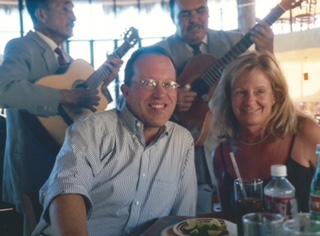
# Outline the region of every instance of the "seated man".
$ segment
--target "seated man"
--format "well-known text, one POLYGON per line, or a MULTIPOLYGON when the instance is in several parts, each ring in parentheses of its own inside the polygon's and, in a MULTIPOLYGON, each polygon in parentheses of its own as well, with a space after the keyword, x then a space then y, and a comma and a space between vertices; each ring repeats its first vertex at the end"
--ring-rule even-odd
POLYGON ((133 54, 126 66, 124 83, 121 88, 123 94, 126 100, 126 105, 120 110, 115 109, 92 114, 84 120, 76 123, 67 130, 65 141, 58 155, 52 173, 40 192, 40 198, 44 208, 41 221, 32 235, 102 235, 139 235, 157 218, 169 215, 181 215, 194 216, 196 208, 196 197, 197 193, 194 157, 193 139, 190 133, 184 128, 172 122, 168 121, 175 109, 177 94, 176 72, 170 59, 162 48, 156 47, 141 48, 133 54))

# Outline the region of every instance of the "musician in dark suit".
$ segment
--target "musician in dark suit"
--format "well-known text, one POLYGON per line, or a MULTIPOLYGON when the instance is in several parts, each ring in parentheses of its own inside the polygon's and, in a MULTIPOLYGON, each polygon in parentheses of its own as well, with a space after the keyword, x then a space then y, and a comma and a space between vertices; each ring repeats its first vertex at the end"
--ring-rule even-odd
MULTIPOLYGON (((169 0, 171 18, 176 27, 176 32, 177 33, 156 44, 166 49, 171 56, 179 76, 184 69, 191 58, 200 53, 207 53, 212 55, 216 58, 219 58, 226 54, 243 36, 243 35, 234 31, 219 31, 208 29, 208 17, 209 19, 207 0, 169 0)), ((195 149, 196 155, 196 164, 198 183, 198 200, 197 213, 206 213, 212 211, 212 197, 216 193, 215 180, 213 172, 211 154, 214 148, 217 144, 216 140, 210 134, 203 145, 195 149)), ((253 32, 252 39, 255 45, 258 50, 266 50, 273 53, 273 33, 270 27, 266 22, 258 20, 260 26, 257 30, 253 32)), ((192 105, 197 93, 190 91, 188 87, 179 89, 178 100, 176 110, 180 112, 188 111, 192 105)))
MULTIPOLYGON (((34 84, 38 80, 46 76, 55 74, 59 67, 58 56, 54 51, 56 47, 60 47, 63 42, 73 35, 73 29, 76 18, 73 11, 73 3, 69 0, 27 0, 26 5, 33 22, 35 31, 30 31, 26 36, 11 40, 6 44, 3 63, 0 67, 0 106, 6 108, 7 126, 7 134, 4 165, 3 188, 3 201, 15 204, 16 210, 24 215, 24 235, 30 235, 38 220, 42 211, 38 198, 38 192, 48 177, 55 161, 56 153, 43 143, 45 137, 38 137, 38 132, 32 124, 22 118, 20 111, 25 110, 37 116, 53 116, 57 114, 59 105, 65 104, 88 108, 94 111, 96 106, 99 102, 98 92, 96 89, 76 90, 64 89, 60 90, 34 84)), ((113 59, 106 64, 112 73, 113 78, 117 75, 119 68, 122 63, 121 59, 113 59)), ((63 52, 63 57, 66 63, 72 60, 70 56, 63 52)))

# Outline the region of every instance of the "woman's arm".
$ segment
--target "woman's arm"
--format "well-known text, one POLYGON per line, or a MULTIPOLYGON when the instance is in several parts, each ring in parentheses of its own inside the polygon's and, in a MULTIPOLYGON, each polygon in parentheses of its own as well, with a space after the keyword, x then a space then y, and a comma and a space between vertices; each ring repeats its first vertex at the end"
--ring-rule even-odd
POLYGON ((320 143, 320 126, 314 121, 310 119, 305 119, 301 121, 300 126, 299 132, 296 137, 296 141, 294 147, 293 154, 293 158, 297 161, 302 165, 308 167, 316 168, 317 158, 315 151, 316 151, 316 145, 320 143))

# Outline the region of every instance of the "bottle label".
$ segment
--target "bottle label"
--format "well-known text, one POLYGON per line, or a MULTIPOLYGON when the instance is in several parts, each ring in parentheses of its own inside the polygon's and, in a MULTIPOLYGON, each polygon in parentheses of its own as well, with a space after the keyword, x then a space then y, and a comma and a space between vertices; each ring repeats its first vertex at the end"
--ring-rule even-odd
POLYGON ((310 211, 314 212, 315 213, 320 213, 320 196, 310 195, 309 204, 310 211))
POLYGON ((293 218, 293 216, 297 210, 296 205, 296 198, 294 197, 274 197, 269 195, 265 195, 265 207, 267 212, 276 213, 280 213, 285 219, 285 220, 293 218))

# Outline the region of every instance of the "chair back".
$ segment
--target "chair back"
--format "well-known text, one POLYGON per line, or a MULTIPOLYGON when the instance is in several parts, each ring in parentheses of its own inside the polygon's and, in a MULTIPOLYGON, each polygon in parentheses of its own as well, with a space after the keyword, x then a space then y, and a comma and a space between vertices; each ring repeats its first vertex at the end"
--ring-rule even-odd
POLYGON ((309 0, 309 4, 308 2, 309 6, 308 11, 310 12, 308 12, 310 15, 314 15, 312 16, 316 15, 317 0, 309 0))
POLYGON ((6 121, 5 117, 1 114, 0 115, 0 206, 1 204, 2 187, 3 173, 3 167, 4 155, 6 139, 6 121))

